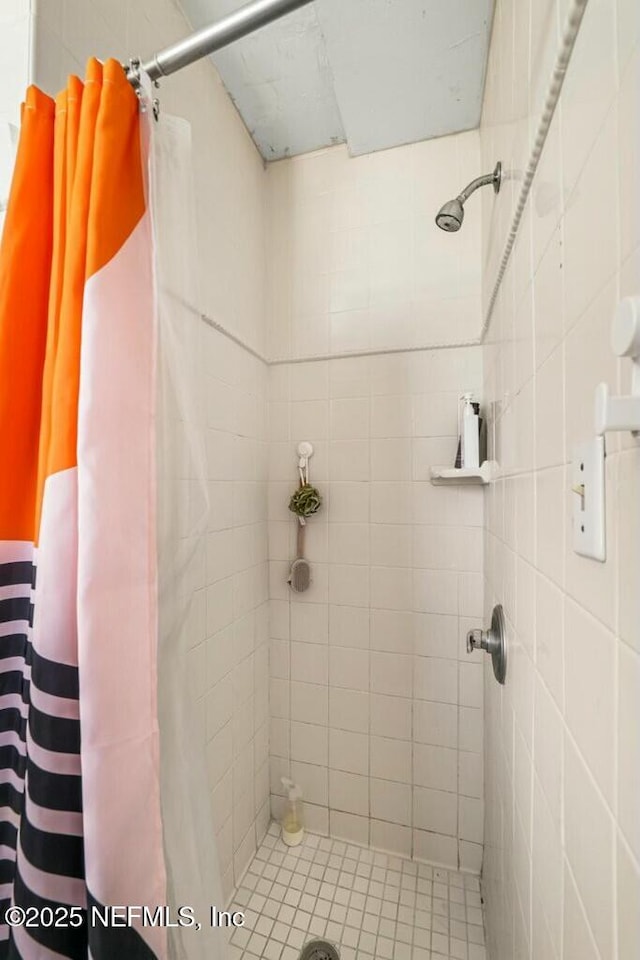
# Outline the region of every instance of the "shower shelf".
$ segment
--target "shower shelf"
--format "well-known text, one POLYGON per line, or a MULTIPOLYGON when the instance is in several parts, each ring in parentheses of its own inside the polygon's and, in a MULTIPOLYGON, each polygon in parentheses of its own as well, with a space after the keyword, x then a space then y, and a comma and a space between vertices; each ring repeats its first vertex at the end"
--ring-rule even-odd
POLYGON ((439 467, 431 467, 430 472, 430 477, 432 484, 436 485, 447 484, 461 484, 465 485, 476 484, 489 484, 491 477, 491 465, 490 461, 486 461, 478 468, 461 468, 439 467))

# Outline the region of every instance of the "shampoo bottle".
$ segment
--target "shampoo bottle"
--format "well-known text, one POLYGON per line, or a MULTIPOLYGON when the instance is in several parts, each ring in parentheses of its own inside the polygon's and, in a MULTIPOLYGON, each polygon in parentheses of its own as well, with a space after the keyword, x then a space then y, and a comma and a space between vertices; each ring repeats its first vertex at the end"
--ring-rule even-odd
POLYGON ((302 842, 304 834, 302 792, 299 786, 288 778, 282 777, 281 782, 287 793, 287 797, 285 801, 281 825, 283 842, 288 846, 297 846, 302 842))
POLYGON ((477 468, 480 466, 479 455, 479 420, 471 394, 465 394, 462 415, 462 429, 461 433, 462 465, 465 468, 477 468))

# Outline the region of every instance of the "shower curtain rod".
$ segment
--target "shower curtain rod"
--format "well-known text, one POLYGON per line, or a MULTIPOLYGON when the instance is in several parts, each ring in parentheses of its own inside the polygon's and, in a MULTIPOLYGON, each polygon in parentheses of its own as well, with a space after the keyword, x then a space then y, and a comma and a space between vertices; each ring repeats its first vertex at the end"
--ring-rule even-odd
POLYGON ((253 0, 236 11, 158 53, 148 61, 141 64, 137 60, 131 61, 127 71, 128 79, 136 86, 139 80, 139 70, 146 72, 152 81, 156 81, 175 72, 212 53, 229 45, 247 35, 308 4, 312 0, 253 0))

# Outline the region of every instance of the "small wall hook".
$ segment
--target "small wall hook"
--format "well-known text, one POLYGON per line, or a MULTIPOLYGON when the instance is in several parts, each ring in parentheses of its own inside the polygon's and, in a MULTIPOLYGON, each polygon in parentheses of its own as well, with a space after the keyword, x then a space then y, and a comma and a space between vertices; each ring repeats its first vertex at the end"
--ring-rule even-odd
POLYGON ((309 481, 308 463, 314 452, 312 444, 307 441, 303 441, 298 444, 297 451, 299 459, 298 462, 298 467, 301 484, 306 485, 309 481))
POLYGON ((607 383, 600 383, 596 389, 595 404, 595 430, 597 435, 601 436, 610 431, 631 431, 635 437, 640 436, 640 297, 626 297, 619 303, 613 320, 611 342, 613 352, 618 356, 631 358, 632 363, 631 382, 631 392, 628 396, 611 397, 607 383))

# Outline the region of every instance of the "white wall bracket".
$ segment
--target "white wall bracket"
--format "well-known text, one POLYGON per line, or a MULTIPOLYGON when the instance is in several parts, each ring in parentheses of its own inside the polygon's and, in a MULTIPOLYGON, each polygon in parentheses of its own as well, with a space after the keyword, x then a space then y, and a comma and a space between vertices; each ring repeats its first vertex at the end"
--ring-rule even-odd
POLYGON ((606 432, 619 431, 630 431, 636 436, 640 436, 640 397, 629 396, 619 397, 611 397, 607 383, 600 383, 596 389, 595 404, 595 431, 598 436, 603 436, 606 432))
POLYGON ((629 297, 622 300, 619 304, 613 321, 611 342, 613 351, 616 355, 630 357, 632 361, 631 386, 631 395, 611 398, 607 383, 600 383, 596 389, 595 402, 595 430, 597 435, 601 436, 610 431, 631 431, 635 437, 640 436, 640 297, 629 297))

